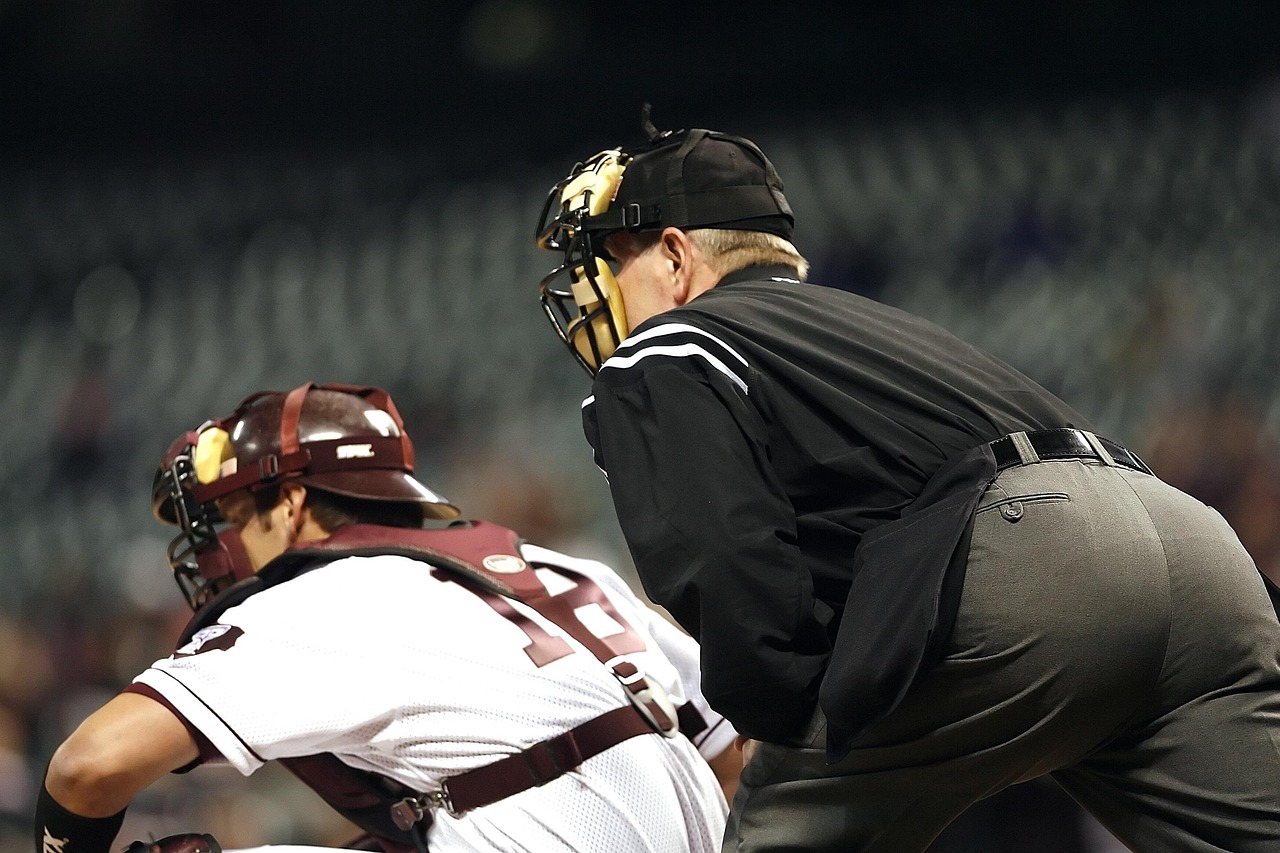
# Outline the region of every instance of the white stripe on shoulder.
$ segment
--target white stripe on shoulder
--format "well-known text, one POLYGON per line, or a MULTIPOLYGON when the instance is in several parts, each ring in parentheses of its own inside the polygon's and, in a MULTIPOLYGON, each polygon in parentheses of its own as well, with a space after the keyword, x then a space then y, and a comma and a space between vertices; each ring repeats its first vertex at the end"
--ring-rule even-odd
POLYGON ((660 324, 637 334, 627 337, 618 347, 619 352, 631 350, 644 343, 658 337, 684 333, 690 333, 703 336, 713 341, 744 366, 748 364, 744 358, 721 340, 707 331, 695 326, 684 323, 673 323, 660 324))
POLYGON ((703 358, 715 369, 725 375, 744 393, 748 393, 748 388, 744 379, 722 361, 706 349, 694 343, 686 343, 671 346, 651 345, 629 355, 621 356, 616 353, 602 365, 601 370, 629 368, 646 357, 661 356, 687 357, 696 356, 703 358))
POLYGON ((581 402, 580 408, 585 410, 590 405, 594 404, 595 400, 594 395, 590 395, 581 402))

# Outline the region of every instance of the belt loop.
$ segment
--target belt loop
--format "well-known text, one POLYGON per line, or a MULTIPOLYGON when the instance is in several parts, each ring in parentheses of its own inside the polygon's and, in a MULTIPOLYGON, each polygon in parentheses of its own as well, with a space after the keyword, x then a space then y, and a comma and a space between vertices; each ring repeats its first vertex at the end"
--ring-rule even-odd
POLYGON ((1009 435, 1014 447, 1017 451, 1022 465, 1030 465, 1042 461, 1033 447, 1025 431, 1018 431, 1009 435))
POLYGON ((1096 435, 1088 431, 1080 430, 1081 434, 1106 466, 1115 467, 1117 463, 1110 453, 1103 445, 1096 435))

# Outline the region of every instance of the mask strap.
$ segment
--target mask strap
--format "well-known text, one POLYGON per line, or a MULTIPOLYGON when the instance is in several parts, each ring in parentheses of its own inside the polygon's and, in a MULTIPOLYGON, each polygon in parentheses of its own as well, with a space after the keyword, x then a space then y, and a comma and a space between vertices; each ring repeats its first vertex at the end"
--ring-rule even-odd
POLYGON ((382 409, 391 415, 400 433, 400 441, 405 467, 411 472, 414 468, 414 449, 406 430, 401 416, 387 392, 381 388, 370 388, 367 396, 370 402, 382 409))
POLYGON ((281 432, 280 437, 281 457, 288 457, 297 452, 300 447, 298 434, 301 409, 306 395, 315 384, 309 382, 289 392, 284 402, 281 420, 281 432))
MULTIPOLYGON (((332 383, 330 384, 312 386, 322 390, 335 390, 360 396, 391 416, 399 432, 399 439, 404 466, 409 471, 413 471, 415 458, 413 446, 405 428, 403 420, 389 394, 385 389, 375 386, 362 386, 332 383)), ((289 405, 286 400, 286 413, 289 405)))
POLYGON ((666 195, 663 219, 669 223, 686 222, 688 217, 685 201, 684 162, 694 149, 707 135, 707 130, 695 129, 688 133, 671 162, 666 179, 666 195))

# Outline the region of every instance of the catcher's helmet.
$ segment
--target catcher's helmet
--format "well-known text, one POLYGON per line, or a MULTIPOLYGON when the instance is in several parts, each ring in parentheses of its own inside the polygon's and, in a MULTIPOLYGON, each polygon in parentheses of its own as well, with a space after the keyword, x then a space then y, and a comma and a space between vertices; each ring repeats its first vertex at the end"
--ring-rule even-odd
POLYGON ((584 368, 593 375, 629 332, 621 297, 604 249, 604 239, 613 231, 651 231, 669 227, 764 231, 790 240, 795 219, 783 193, 783 184, 771 162, 753 142, 744 138, 704 129, 657 132, 645 115, 648 142, 630 152, 617 148, 603 151, 572 168, 568 176, 553 186, 544 205, 536 233, 537 247, 564 253, 564 262, 541 280, 539 292, 545 315, 584 368))
POLYGON ((153 482, 152 509, 156 519, 182 528, 169 547, 169 562, 193 609, 233 582, 254 574, 235 530, 224 527, 215 500, 241 489, 257 491, 291 478, 316 489, 362 500, 417 504, 426 518, 452 519, 460 516, 458 509, 414 478, 414 449, 390 396, 381 388, 307 383, 289 392, 262 391, 245 398, 230 416, 210 421, 176 439, 166 453, 153 482))

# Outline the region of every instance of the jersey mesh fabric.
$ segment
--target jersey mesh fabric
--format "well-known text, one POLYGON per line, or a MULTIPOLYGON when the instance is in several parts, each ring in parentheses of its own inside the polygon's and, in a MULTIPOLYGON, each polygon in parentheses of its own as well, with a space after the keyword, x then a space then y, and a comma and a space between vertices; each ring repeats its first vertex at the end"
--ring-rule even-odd
POLYGON ((692 739, 705 759, 712 759, 731 746, 737 734, 731 723, 711 708, 701 690, 699 648, 696 641, 659 612, 637 601, 631 589, 619 575, 598 562, 572 558, 534 546, 525 546, 524 553, 529 560, 571 567, 579 573, 591 578, 615 601, 634 602, 635 614, 632 618, 648 637, 652 637, 659 649, 675 670, 677 688, 670 691, 674 700, 691 702, 702 715, 706 728, 692 739))
POLYGON ((628 741, 584 763, 582 773, 574 773, 512 797, 509 805, 520 807, 524 818, 513 833, 514 822, 495 804, 458 819, 441 814, 431 836, 432 851, 439 840, 442 849, 471 850, 495 849, 538 853, 549 850, 620 851, 631 853, 666 853, 670 851, 718 851, 723 830, 722 811, 705 807, 708 802, 724 802, 716 782, 690 770, 700 763, 690 742, 678 740, 672 748, 653 748, 657 735, 628 741), (635 785, 635 779, 666 780, 662 785, 635 785), (619 811, 625 812, 625 820, 619 820, 619 811))
MULTIPOLYGON (((500 759, 623 704, 621 689, 610 673, 585 649, 537 667, 524 650, 531 636, 480 598, 419 561, 393 556, 345 558, 254 596, 223 614, 218 623, 240 629, 205 645, 190 644, 137 678, 159 692, 216 746, 228 762, 247 775, 268 759, 331 752, 353 767, 378 772, 421 792, 437 788, 442 778, 500 759)), ((458 818, 439 820, 430 838, 432 849, 556 849, 681 850, 669 837, 674 825, 690 849, 717 849, 726 808, 713 774, 686 740, 668 741, 656 735, 636 738, 586 762, 577 772, 458 818), (520 837, 519 845, 484 841, 500 834, 520 837)), ((696 683, 681 682, 681 672, 697 665, 688 648, 661 646, 647 629, 658 616, 643 605, 604 567, 539 550, 528 558, 564 564, 599 581, 622 620, 643 636, 647 649, 629 657, 677 696, 700 696, 696 683), (675 666, 659 649, 683 658, 675 666)), ((516 602, 523 616, 554 636, 562 632, 516 602)))

